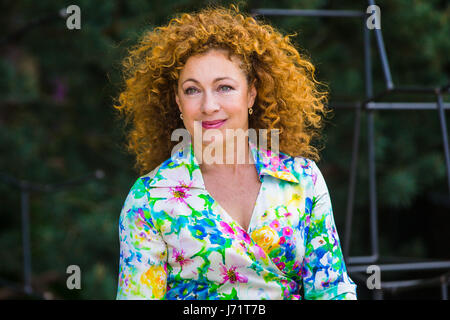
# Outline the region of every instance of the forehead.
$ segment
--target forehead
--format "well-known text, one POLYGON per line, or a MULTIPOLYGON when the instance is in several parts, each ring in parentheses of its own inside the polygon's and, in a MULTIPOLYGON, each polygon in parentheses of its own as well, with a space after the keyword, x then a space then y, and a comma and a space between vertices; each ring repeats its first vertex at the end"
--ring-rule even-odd
POLYGON ((180 74, 180 78, 199 78, 207 80, 208 78, 214 79, 218 77, 230 77, 237 80, 241 80, 245 76, 244 71, 239 67, 242 62, 240 58, 234 55, 229 56, 228 51, 221 49, 211 49, 205 53, 192 56, 188 58, 185 65, 180 74))

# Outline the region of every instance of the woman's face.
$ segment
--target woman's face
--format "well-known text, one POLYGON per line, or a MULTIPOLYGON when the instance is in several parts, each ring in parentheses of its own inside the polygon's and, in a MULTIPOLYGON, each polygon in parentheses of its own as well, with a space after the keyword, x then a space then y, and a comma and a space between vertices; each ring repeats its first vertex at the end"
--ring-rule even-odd
MULTIPOLYGON (((184 125, 194 139, 194 123, 197 122, 197 128, 201 128, 202 134, 206 134, 208 130, 215 129, 220 131, 221 137, 226 138, 226 129, 236 129, 248 130, 248 109, 253 106, 256 95, 254 84, 249 88, 245 72, 239 67, 240 59, 234 55, 229 61, 227 51, 220 49, 212 49, 203 54, 192 56, 187 60, 184 68, 181 72, 176 91, 176 102, 183 117, 184 125)), ((208 143, 204 137, 202 143, 208 143)), ((218 141, 216 136, 212 140, 218 141)))

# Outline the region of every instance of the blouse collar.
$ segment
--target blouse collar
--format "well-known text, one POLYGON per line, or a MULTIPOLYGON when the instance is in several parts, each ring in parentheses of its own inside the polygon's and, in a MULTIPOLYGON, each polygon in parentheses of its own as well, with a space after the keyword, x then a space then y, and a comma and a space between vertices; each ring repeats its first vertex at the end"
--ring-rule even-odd
MULTIPOLYGON (((148 182, 148 187, 176 187, 181 185, 192 188, 198 188, 205 189, 205 185, 202 176, 199 164, 194 154, 192 141, 175 151, 169 159, 164 162, 157 168, 143 177, 148 182)), ((299 183, 299 174, 294 168, 294 158, 281 152, 277 153, 259 147, 253 142, 249 142, 249 148, 253 157, 255 166, 261 181, 263 175, 268 175, 281 180, 295 183, 299 183)))

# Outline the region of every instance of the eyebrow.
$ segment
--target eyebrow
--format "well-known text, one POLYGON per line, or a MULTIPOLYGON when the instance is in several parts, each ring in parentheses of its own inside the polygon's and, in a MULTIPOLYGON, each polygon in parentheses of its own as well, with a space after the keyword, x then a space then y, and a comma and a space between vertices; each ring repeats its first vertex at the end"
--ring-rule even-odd
MULTIPOLYGON (((215 81, 212 82, 215 82, 226 79, 229 79, 234 81, 235 80, 229 77, 220 77, 213 80, 215 81)), ((192 78, 189 78, 187 79, 185 81, 184 80, 182 84, 183 84, 188 81, 192 81, 198 83, 200 82, 192 78)))

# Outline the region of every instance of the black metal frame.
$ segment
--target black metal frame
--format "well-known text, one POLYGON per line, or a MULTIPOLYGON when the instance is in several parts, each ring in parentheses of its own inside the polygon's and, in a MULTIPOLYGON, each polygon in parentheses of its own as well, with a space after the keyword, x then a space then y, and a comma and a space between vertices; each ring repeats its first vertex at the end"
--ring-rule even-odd
POLYGON ((29 206, 30 198, 30 194, 33 192, 37 193, 54 192, 62 191, 68 188, 83 184, 93 180, 94 179, 103 179, 105 175, 104 170, 98 169, 92 173, 67 181, 61 183, 49 184, 43 184, 33 183, 25 180, 21 180, 4 173, 0 173, 0 180, 7 184, 20 190, 21 198, 21 220, 22 240, 23 262, 23 284, 19 284, 13 283, 4 279, 0 279, 0 284, 4 285, 17 292, 39 299, 45 299, 42 293, 33 290, 32 283, 32 265, 31 256, 30 233, 30 210, 29 206))
MULTIPOLYGON (((362 102, 344 103, 335 103, 333 107, 350 108, 355 109, 355 116, 353 138, 351 167, 349 180, 343 252, 347 254, 350 250, 350 246, 356 178, 356 172, 358 161, 361 114, 361 110, 367 114, 369 182, 370 214, 370 225, 371 255, 365 256, 345 257, 348 272, 354 276, 355 280, 364 281, 361 274, 366 272, 369 264, 374 264, 380 261, 378 242, 378 220, 376 194, 376 175, 374 137, 374 110, 438 110, 443 142, 446 165, 448 186, 450 195, 450 156, 446 122, 444 110, 450 108, 450 103, 444 104, 442 95, 449 92, 449 85, 440 88, 416 87, 395 87, 392 78, 381 29, 374 29, 378 52, 380 57, 386 86, 386 90, 374 96, 373 92, 370 32, 366 25, 367 13, 360 11, 336 10, 304 10, 282 9, 255 9, 251 12, 254 17, 259 15, 272 16, 332 17, 345 18, 362 18, 363 28, 365 90, 366 99, 362 102), (436 103, 402 103, 378 102, 381 98, 396 93, 427 94, 436 95, 436 103)), ((441 285, 441 296, 443 300, 448 300, 448 290, 450 261, 427 261, 390 264, 379 264, 380 272, 395 271, 442 269, 448 272, 434 279, 418 279, 414 280, 382 282, 380 290, 373 290, 374 299, 382 299, 384 290, 398 291, 407 288, 435 285, 441 285)), ((369 0, 367 5, 374 5, 375 1, 369 0)))

